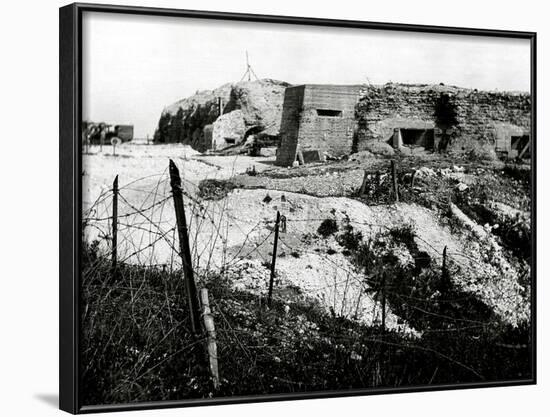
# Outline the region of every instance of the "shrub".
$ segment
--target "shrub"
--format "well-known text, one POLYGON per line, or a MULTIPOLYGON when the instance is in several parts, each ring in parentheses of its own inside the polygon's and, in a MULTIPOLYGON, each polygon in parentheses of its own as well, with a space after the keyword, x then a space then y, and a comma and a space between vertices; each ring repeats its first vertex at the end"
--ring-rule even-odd
POLYGON ((226 197, 230 191, 237 187, 233 182, 226 180, 209 179, 205 179, 200 182, 198 187, 199 189, 198 196, 206 200, 219 200, 226 197))
POLYGON ((326 218, 328 219, 323 220, 317 231, 318 234, 325 238, 326 238, 332 235, 338 231, 338 225, 335 219, 331 218, 326 218))
MULTIPOLYGON (((181 271, 165 272, 149 267, 120 264, 120 280, 104 286, 111 273, 110 259, 86 244, 83 249, 82 320, 81 340, 83 403, 87 405, 267 394, 275 394, 379 387, 424 385, 434 383, 463 383, 528 378, 531 374, 529 327, 513 329, 499 325, 486 309, 469 294, 455 292, 439 298, 430 298, 439 272, 434 270, 417 277, 397 266, 395 257, 370 256, 373 266, 386 273, 387 301, 392 310, 424 332, 423 337, 414 341, 397 331, 386 329, 381 338, 380 328, 364 325, 327 312, 307 297, 290 297, 288 293, 275 295, 271 309, 266 309, 254 294, 233 289, 230 282, 221 276, 214 274, 200 284, 209 287, 216 327, 222 387, 214 392, 204 362, 204 347, 190 334, 189 313, 181 271)), ((380 287, 380 274, 375 274, 371 283, 380 287)))
POLYGON ((392 228, 389 232, 395 241, 402 243, 410 250, 416 250, 416 245, 414 241, 415 233, 413 225, 407 224, 402 226, 392 228))
POLYGON ((531 180, 531 169, 526 169, 520 166, 513 164, 515 165, 506 165, 503 170, 503 174, 515 180, 525 184, 529 185, 531 180))
POLYGON ((335 238, 339 244, 348 250, 353 251, 357 249, 360 245, 363 237, 361 232, 355 232, 351 225, 347 224, 344 229, 344 232, 335 238))

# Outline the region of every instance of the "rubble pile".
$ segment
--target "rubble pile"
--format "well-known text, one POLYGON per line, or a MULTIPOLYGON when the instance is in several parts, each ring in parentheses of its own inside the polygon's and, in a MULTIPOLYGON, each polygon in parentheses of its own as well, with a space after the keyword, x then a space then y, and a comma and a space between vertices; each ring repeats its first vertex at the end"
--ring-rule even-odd
POLYGON ((189 97, 178 101, 166 107, 162 112, 154 138, 155 143, 184 143, 201 152, 211 149, 217 150, 243 142, 249 134, 259 134, 271 137, 278 137, 279 133, 285 88, 290 84, 285 82, 269 79, 225 84, 216 89, 200 91, 189 97))

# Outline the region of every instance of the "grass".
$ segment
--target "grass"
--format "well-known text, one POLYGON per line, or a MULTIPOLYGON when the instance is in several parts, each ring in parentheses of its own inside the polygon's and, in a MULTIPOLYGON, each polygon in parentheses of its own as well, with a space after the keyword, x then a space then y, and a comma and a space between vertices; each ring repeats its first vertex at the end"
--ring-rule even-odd
MULTIPOLYGON (((272 309, 267 309, 263 297, 234 289, 222 275, 211 274, 197 285, 209 288, 211 305, 216 324, 221 383, 221 389, 214 391, 208 375, 202 338, 197 339, 189 332, 188 307, 180 271, 164 272, 154 268, 121 264, 113 275, 109 261, 93 244, 84 249, 81 302, 82 333, 81 338, 81 369, 84 405, 105 404, 243 395, 286 393, 371 387, 392 387, 444 383, 491 381, 530 377, 528 347, 512 348, 508 346, 529 344, 527 329, 509 330, 491 326, 461 330, 468 322, 456 327, 457 320, 425 319, 434 315, 400 311, 425 332, 421 339, 412 339, 401 333, 363 325, 326 312, 319 304, 297 290, 291 294, 275 292, 272 309)), ((411 299, 427 299, 431 280, 428 274, 418 284, 418 270, 395 270, 392 284, 398 294, 414 284, 415 292, 405 294, 411 299)), ((454 314, 470 305, 461 304, 450 310, 429 306, 425 301, 410 305, 439 315, 454 314)), ((466 312, 468 319, 484 320, 485 311, 480 308, 466 312)), ((390 265, 391 258, 384 258, 384 264, 375 264, 375 257, 370 257, 370 269, 390 265)), ((387 297, 393 309, 402 302, 397 298, 387 297)), ((409 232, 396 232, 396 236, 408 239, 409 232)), ((354 248, 349 255, 361 259, 354 248)))
MULTIPOLYGON (((531 340, 528 326, 512 328, 503 324, 484 303, 452 283, 453 264, 449 264, 446 270, 415 244, 415 229, 408 226, 391 229, 365 242, 362 232, 354 230, 349 218, 340 225, 329 216, 316 233, 327 238, 333 235, 338 245, 326 249, 326 255, 344 254, 361 271, 370 295, 379 301, 383 295, 391 311, 421 335, 417 338, 376 325, 368 326, 330 312, 296 288, 276 288, 272 308, 267 309, 265 297, 235 289, 221 272, 199 273, 198 288, 207 287, 216 324, 221 388, 214 390, 208 374, 203 338, 193 336, 189 330, 189 312, 181 271, 165 271, 145 266, 121 264, 113 275, 109 258, 100 253, 96 244, 84 246, 81 292, 82 333, 80 340, 82 386, 85 405, 316 391, 511 380, 531 377, 531 340), (401 265, 397 251, 404 248, 414 260, 413 264, 401 265)), ((402 159, 398 177, 401 201, 439 208, 442 215, 450 200, 479 223, 500 224, 494 232, 517 257, 527 263, 530 252, 530 229, 522 229, 524 223, 499 218, 487 208, 489 201, 499 201, 520 209, 528 209, 529 176, 524 169, 509 165, 500 173, 492 168, 469 167, 479 179, 464 192, 457 193, 454 180, 439 175, 416 179, 414 190, 411 186, 412 161, 402 159)), ((383 169, 373 175, 368 199, 368 205, 392 202, 386 159, 383 169)), ((205 180, 199 185, 199 196, 208 199, 221 199, 235 186, 231 181, 205 180)), ((292 251, 290 257, 301 258, 300 252, 292 251)))

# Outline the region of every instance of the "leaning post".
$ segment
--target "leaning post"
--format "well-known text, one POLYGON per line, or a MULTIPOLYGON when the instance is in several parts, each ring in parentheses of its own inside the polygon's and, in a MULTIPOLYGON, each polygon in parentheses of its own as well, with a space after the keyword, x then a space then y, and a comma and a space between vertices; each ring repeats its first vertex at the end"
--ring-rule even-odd
POLYGON ((440 286, 440 288, 442 292, 447 292, 450 288, 451 287, 450 276, 448 269, 447 250, 447 246, 445 246, 443 250, 442 263, 441 288, 440 286))
POLYGON ((214 389, 217 390, 220 384, 216 338, 216 334, 213 315, 212 315, 209 303, 208 291, 205 287, 200 290, 200 299, 202 307, 202 313, 203 323, 207 338, 206 345, 207 354, 209 359, 209 367, 214 389))
POLYGON ((118 174, 113 181, 113 191, 112 214, 112 251, 111 255, 112 267, 112 274, 114 275, 117 265, 117 240, 118 218, 118 192, 119 194, 118 185, 118 174))
POLYGON ((273 248, 271 267, 270 280, 269 285, 268 298, 267 303, 268 307, 271 307, 272 296, 274 280, 275 276, 275 268, 277 252, 277 248, 279 232, 280 217, 280 213, 281 212, 277 211, 275 226, 275 232, 273 248))
POLYGON ((398 189, 397 174, 396 165, 394 160, 392 160, 391 163, 391 170, 392 180, 393 190, 395 201, 395 202, 399 202, 399 194, 398 189))
POLYGON ((200 310, 196 286, 194 279, 194 274, 192 264, 192 260, 188 237, 188 231, 184 207, 180 173, 174 162, 170 159, 169 166, 170 182, 173 196, 176 218, 180 252, 180 256, 182 260, 184 279, 190 312, 191 331, 196 337, 200 331, 200 310))
POLYGON ((382 298, 381 303, 382 327, 382 331, 385 332, 386 328, 386 277, 385 273, 382 273, 381 292, 382 298))
POLYGON ((361 187, 360 188, 359 195, 360 197, 364 195, 365 194, 368 178, 368 174, 367 170, 364 170, 364 173, 361 187))

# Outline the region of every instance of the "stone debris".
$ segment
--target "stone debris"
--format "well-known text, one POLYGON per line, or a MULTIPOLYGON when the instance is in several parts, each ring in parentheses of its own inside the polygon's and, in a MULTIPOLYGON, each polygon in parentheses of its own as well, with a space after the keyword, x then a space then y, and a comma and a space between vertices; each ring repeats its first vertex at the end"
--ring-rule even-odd
POLYGON ((427 167, 422 167, 417 170, 416 169, 415 178, 427 178, 432 177, 437 175, 435 171, 431 168, 427 167))
POLYGON ((460 192, 463 192, 468 189, 468 185, 467 185, 463 183, 459 183, 456 185, 456 189, 460 192))
POLYGON ((246 126, 245 127, 244 115, 241 110, 236 110, 222 115, 213 123, 212 140, 212 149, 218 150, 241 143, 244 138, 246 126))

